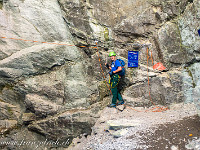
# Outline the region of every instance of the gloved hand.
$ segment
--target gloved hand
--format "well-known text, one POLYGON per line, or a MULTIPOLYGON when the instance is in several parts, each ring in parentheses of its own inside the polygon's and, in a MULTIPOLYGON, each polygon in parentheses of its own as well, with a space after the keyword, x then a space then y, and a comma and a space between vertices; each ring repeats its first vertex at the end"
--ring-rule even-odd
POLYGON ((112 70, 111 72, 110 70, 109 75, 112 76, 113 74, 112 70))
POLYGON ((109 66, 106 62, 106 66, 109 70, 109 66))

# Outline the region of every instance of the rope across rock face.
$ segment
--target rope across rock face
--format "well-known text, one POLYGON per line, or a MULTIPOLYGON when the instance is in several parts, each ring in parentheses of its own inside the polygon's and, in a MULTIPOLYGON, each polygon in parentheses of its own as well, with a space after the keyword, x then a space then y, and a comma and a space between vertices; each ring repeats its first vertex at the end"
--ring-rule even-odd
POLYGON ((32 42, 36 43, 49 44, 61 45, 68 46, 74 46, 82 48, 88 47, 86 48, 92 48, 97 49, 97 47, 92 47, 84 46, 80 46, 71 44, 63 43, 53 43, 42 41, 44 42, 32 40, 22 39, 14 38, 4 37, 0 37, 0 38, 5 39, 18 40, 18 41, 21 40, 19 41, 32 42))
MULTIPOLYGON (((106 79, 103 69, 99 52, 97 42, 96 43, 96 47, 80 46, 75 45, 71 44, 63 43, 54 43, 44 42, 32 40, 21 39, 15 38, 11 38, 2 36, 1 38, 0 36, 0 38, 5 39, 15 40, 19 40, 27 42, 32 42, 36 43, 49 44, 61 45, 70 46, 74 46, 82 48, 86 47, 89 48, 93 48, 97 50, 98 58, 99 58, 99 62, 101 70, 101 72, 108 88, 111 94, 112 94, 111 88, 110 87, 106 79)), ((147 72, 148 84, 149 94, 149 98, 151 102, 155 107, 151 109, 147 110, 144 111, 147 112, 160 112, 168 110, 168 108, 166 107, 162 107, 156 106, 156 105, 152 100, 150 90, 150 85, 148 71, 148 64, 149 60, 151 60, 153 65, 153 61, 152 50, 151 53, 151 59, 148 54, 149 52, 149 48, 148 50, 149 45, 147 44, 142 44, 143 47, 147 47, 147 72)), ((122 105, 128 106, 126 107, 134 110, 138 112, 143 112, 139 110, 137 110, 131 107, 124 104, 122 105)))

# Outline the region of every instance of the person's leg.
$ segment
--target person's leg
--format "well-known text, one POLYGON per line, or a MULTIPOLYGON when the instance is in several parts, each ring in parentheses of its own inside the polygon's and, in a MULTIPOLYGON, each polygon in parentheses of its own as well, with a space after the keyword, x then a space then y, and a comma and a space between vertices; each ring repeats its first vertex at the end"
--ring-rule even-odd
POLYGON ((119 93, 123 88, 122 85, 122 78, 120 76, 118 85, 117 87, 119 93))
POLYGON ((124 104, 124 101, 119 91, 117 93, 117 99, 120 101, 116 104, 118 105, 120 105, 124 104))
POLYGON ((118 83, 117 90, 118 90, 117 93, 117 99, 119 100, 118 105, 124 104, 124 101, 120 93, 120 91, 124 88, 122 86, 122 82, 123 78, 120 78, 119 81, 119 85, 118 83))
POLYGON ((112 100, 112 104, 116 104, 118 95, 117 87, 111 89, 113 95, 112 100))
POLYGON ((117 87, 119 82, 119 76, 117 75, 113 75, 111 79, 111 89, 113 96, 112 100, 112 104, 116 104, 118 96, 118 91, 117 87))
POLYGON ((123 101, 123 99, 120 93, 121 92, 117 92, 117 98, 119 101, 123 101))

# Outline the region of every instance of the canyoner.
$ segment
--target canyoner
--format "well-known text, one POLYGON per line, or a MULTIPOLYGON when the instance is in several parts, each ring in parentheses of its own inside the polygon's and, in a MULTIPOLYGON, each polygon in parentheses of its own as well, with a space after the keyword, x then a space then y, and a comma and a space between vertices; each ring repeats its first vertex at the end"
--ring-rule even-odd
POLYGON ((112 99, 112 103, 107 107, 116 107, 116 105, 120 105, 124 104, 124 101, 120 93, 119 86, 120 81, 121 79, 125 74, 125 70, 124 65, 125 67, 125 62, 121 59, 116 59, 116 53, 113 51, 109 53, 109 56, 112 62, 111 65, 107 64, 107 63, 105 64, 108 69, 110 69, 109 76, 110 74, 110 80, 109 82, 111 87, 111 91, 113 96, 112 99), (117 100, 119 101, 117 104, 117 100))

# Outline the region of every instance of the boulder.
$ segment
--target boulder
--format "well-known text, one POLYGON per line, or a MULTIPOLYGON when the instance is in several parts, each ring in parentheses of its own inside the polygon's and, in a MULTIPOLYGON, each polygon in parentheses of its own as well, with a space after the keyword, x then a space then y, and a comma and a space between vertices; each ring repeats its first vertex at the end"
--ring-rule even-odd
POLYGON ((138 120, 131 120, 123 119, 119 119, 117 120, 108 120, 107 123, 108 125, 110 130, 119 130, 120 129, 132 127, 141 125, 142 122, 138 120))
POLYGON ((61 105, 57 105, 54 103, 50 102, 43 97, 39 96, 35 94, 29 94, 27 95, 26 96, 25 101, 26 109, 30 111, 35 114, 38 118, 44 118, 50 115, 50 116, 53 115, 57 114, 60 111, 64 109, 61 105))
POLYGON ((148 106, 156 104, 167 105, 168 105, 173 102, 177 103, 183 101, 183 95, 182 88, 183 84, 182 80, 182 76, 180 72, 174 72, 173 71, 166 73, 162 73, 159 75, 155 77, 150 77, 149 80, 150 82, 149 86, 147 80, 144 82, 138 82, 138 83, 131 86, 124 91, 123 96, 129 104, 137 106, 148 106), (149 91, 150 90, 151 99, 150 101, 149 91))
POLYGON ((116 131, 113 133, 112 134, 114 138, 118 138, 127 134, 128 132, 128 130, 126 129, 123 129, 116 131))
MULTIPOLYGON (((59 137, 60 142, 67 141, 68 139, 69 143, 67 144, 70 144, 73 138, 85 133, 87 134, 91 134, 91 127, 94 125, 95 121, 94 117, 92 117, 92 113, 89 111, 81 110, 83 111, 77 110, 71 110, 73 111, 68 111, 61 114, 55 117, 51 117, 44 120, 34 122, 28 126, 29 130, 36 132, 46 137, 48 137, 49 140, 57 140, 59 137)), ((69 145, 64 145, 67 146, 69 145)))

